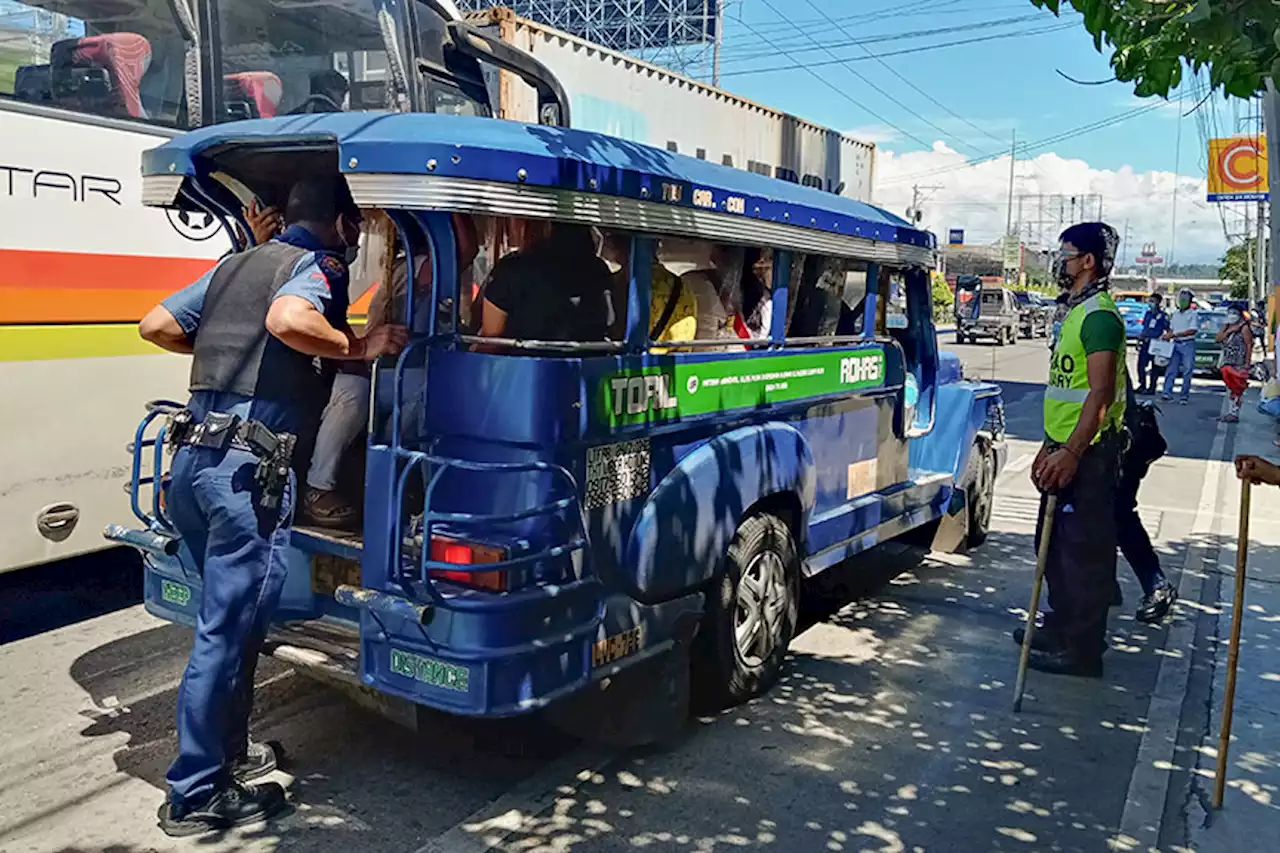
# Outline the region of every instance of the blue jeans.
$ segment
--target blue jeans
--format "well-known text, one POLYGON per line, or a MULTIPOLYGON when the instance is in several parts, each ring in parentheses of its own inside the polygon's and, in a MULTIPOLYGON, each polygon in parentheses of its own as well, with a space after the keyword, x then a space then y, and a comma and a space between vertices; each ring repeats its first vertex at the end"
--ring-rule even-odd
POLYGON ((234 447, 221 451, 185 446, 175 455, 167 500, 170 517, 191 551, 204 583, 193 648, 177 695, 179 754, 166 775, 172 803, 198 804, 228 781, 228 765, 246 752, 256 663, 284 584, 295 487, 292 479, 277 511, 259 506, 260 490, 253 477, 258 461, 252 453, 234 447))
POLYGON ((1195 361, 1195 342, 1191 341, 1179 341, 1175 343, 1173 353, 1168 365, 1163 386, 1163 394, 1167 396, 1173 396, 1174 379, 1178 376, 1182 377, 1182 384, 1181 399, 1189 400, 1195 361))

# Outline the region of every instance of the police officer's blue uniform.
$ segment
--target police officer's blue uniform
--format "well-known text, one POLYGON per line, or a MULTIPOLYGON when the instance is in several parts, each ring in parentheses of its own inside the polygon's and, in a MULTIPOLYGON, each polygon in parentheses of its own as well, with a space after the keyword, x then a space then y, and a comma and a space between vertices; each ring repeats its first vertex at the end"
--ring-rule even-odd
MULTIPOLYGON (((170 794, 166 809, 176 821, 228 786, 231 763, 246 755, 255 666, 283 586, 296 487, 292 474, 277 508, 263 507, 261 486, 254 477, 260 458, 238 441, 220 450, 192 445, 180 447, 174 458, 166 499, 167 510, 203 578, 203 593, 192 652, 178 695, 179 754, 167 773, 170 794)), ((266 331, 265 317, 273 301, 285 295, 305 298, 336 328, 344 328, 348 302, 347 265, 308 230, 295 224, 274 241, 223 260, 208 274, 163 302, 194 346, 189 409, 197 425, 214 413, 234 414, 279 433, 314 436, 331 381, 318 360, 290 348, 266 331)))

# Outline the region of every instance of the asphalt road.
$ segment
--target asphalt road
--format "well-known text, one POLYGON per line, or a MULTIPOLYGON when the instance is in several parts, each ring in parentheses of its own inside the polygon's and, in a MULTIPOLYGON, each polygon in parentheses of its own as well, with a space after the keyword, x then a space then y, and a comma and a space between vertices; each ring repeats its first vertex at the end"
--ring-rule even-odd
MULTIPOLYGON (((706 851, 729 849, 871 851, 1102 851, 1123 827, 1147 821, 1172 850, 1183 805, 1177 780, 1151 795, 1139 751, 1151 749, 1152 712, 1167 628, 1147 628, 1131 619, 1138 587, 1122 564, 1125 606, 1113 611, 1106 679, 1091 682, 1033 675, 1022 715, 1010 713, 1016 649, 1007 635, 1024 614, 1030 583, 1036 498, 1026 474, 1040 434, 1039 386, 1048 366, 1044 342, 953 347, 947 334, 943 345, 962 355, 967 375, 993 378, 1004 386, 1011 435, 1009 464, 1000 479, 993 533, 985 547, 965 557, 886 549, 840 569, 811 607, 782 682, 767 695, 718 716, 692 720, 678 742, 659 751, 619 752, 553 738, 537 727, 483 726, 442 720, 428 734, 409 734, 355 706, 344 697, 270 661, 260 668, 256 736, 282 740, 291 752, 293 814, 274 825, 243 830, 211 842, 173 842, 154 827, 166 766, 174 751, 173 707, 190 636, 130 605, 127 579, 119 582, 120 597, 72 619, 67 606, 26 622, 0 648, 0 853, 136 853, 165 850, 346 851, 706 851)), ((1206 481, 1221 397, 1211 383, 1201 383, 1190 406, 1167 408, 1163 420, 1172 448, 1143 486, 1143 516, 1176 583, 1206 481)), ((0 591, 0 613, 28 612, 40 597, 9 582, 0 591)), ((75 574, 65 574, 57 593, 75 599, 75 574)))

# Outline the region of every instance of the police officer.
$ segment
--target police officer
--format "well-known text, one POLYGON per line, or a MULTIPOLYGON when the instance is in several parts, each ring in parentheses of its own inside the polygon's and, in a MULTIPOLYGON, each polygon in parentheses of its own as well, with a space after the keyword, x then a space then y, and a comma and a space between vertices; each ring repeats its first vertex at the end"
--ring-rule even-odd
MULTIPOLYGON (((1058 493, 1046 573, 1050 610, 1029 664, 1040 671, 1095 677, 1101 676, 1107 613, 1115 588, 1117 536, 1115 496, 1124 441, 1123 424, 1126 398, 1125 325, 1107 288, 1118 239, 1114 229, 1102 223, 1081 223, 1063 231, 1057 266, 1059 281, 1068 287, 1068 310, 1054 348, 1044 403, 1045 442, 1033 465, 1031 478, 1043 494, 1058 493)), ((1042 497, 1041 518, 1047 503, 1042 497)))
POLYGON ((170 351, 193 354, 187 415, 178 417, 171 428, 178 433, 166 503, 172 521, 189 548, 204 581, 192 653, 179 690, 177 716, 179 754, 166 775, 170 793, 158 812, 161 829, 173 836, 193 835, 267 818, 285 808, 284 790, 277 784, 250 784, 275 769, 282 756, 278 745, 251 743, 248 737, 255 664, 280 596, 285 574, 295 483, 287 458, 293 439, 313 437, 330 388, 320 359, 369 359, 399 350, 408 335, 402 326, 385 326, 360 339, 346 323, 348 270, 359 240, 359 214, 340 179, 303 180, 292 188, 285 211, 286 230, 274 240, 222 260, 212 271, 155 307, 140 323, 141 337, 170 351))

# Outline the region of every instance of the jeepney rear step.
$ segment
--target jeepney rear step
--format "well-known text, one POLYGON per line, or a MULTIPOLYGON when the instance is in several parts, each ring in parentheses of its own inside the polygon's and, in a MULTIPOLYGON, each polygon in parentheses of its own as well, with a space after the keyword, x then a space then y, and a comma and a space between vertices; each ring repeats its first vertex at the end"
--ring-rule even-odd
POLYGON ((264 645, 263 652, 322 680, 353 686, 362 686, 360 671, 359 628, 321 619, 303 622, 295 622, 273 628, 264 645))
POLYGON ((311 553, 326 552, 359 560, 363 547, 363 538, 362 531, 324 528, 323 527, 295 524, 292 529, 294 544, 311 553))

